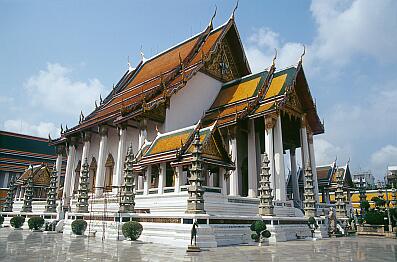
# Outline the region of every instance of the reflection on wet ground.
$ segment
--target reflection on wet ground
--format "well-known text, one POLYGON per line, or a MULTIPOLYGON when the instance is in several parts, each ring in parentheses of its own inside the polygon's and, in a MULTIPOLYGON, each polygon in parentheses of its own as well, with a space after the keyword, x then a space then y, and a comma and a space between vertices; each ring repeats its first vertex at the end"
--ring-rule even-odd
POLYGON ((0 261, 104 261, 226 261, 291 261, 379 261, 397 261, 397 239, 353 237, 313 241, 296 241, 284 242, 262 247, 252 246, 237 246, 223 247, 205 250, 203 252, 191 255, 186 253, 185 249, 169 247, 165 245, 148 243, 139 243, 124 241, 105 240, 88 238, 77 238, 59 234, 46 234, 24 230, 16 231, 9 228, 0 228, 0 261))

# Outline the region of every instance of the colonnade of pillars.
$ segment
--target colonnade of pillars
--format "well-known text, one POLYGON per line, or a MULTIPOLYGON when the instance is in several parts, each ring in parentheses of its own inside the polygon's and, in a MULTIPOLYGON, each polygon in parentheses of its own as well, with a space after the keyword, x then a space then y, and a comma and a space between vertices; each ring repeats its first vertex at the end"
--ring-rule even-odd
MULTIPOLYGON (((270 161, 270 172, 271 176, 270 180, 274 195, 275 200, 286 201, 286 185, 284 157, 281 115, 275 116, 269 116, 265 117, 265 149, 270 161)), ((259 140, 258 135, 255 131, 255 123, 253 119, 249 120, 248 141, 248 197, 257 197, 259 165, 257 163, 261 163, 259 149, 259 140)), ((306 115, 303 115, 301 119, 300 138, 301 143, 302 163, 304 168, 308 163, 312 169, 315 188, 315 194, 316 200, 318 203, 318 188, 316 167, 313 140, 313 135, 307 127, 306 115)), ((301 202, 299 190, 295 148, 289 149, 291 168, 291 179, 293 190, 293 197, 294 201, 301 202)), ((237 163, 237 149, 232 147, 237 143, 230 143, 232 148, 230 151, 234 162, 237 163)), ((230 188, 236 188, 238 185, 238 181, 230 180, 230 183, 236 183, 230 188)), ((239 195, 235 191, 231 191, 231 195, 239 195)), ((235 173, 239 172, 237 168, 235 173)))
MULTIPOLYGON (((265 117, 265 131, 264 133, 265 149, 270 161, 271 186, 273 190, 275 200, 286 201, 286 184, 281 118, 280 114, 276 116, 269 116, 265 117)), ((248 139, 248 197, 257 197, 258 179, 261 164, 260 146, 258 134, 255 130, 255 120, 249 120, 248 139)), ((300 137, 301 143, 302 163, 307 163, 312 167, 314 180, 316 201, 318 201, 318 187, 312 133, 308 131, 305 116, 301 119, 300 137)), ((108 130, 107 126, 100 126, 99 131, 100 138, 95 185, 95 195, 98 197, 102 196, 104 190, 105 176, 105 168, 106 154, 108 150, 108 130)), ((73 187, 72 183, 75 183, 75 176, 74 167, 77 160, 76 153, 76 148, 78 139, 72 137, 68 142, 68 149, 66 170, 63 193, 64 205, 68 206, 73 192, 73 187)), ((115 163, 115 171, 113 175, 113 193, 116 193, 118 188, 122 185, 124 160, 126 151, 126 126, 119 127, 119 137, 117 155, 117 159, 115 163)), ((237 167, 236 169, 231 171, 227 174, 225 169, 221 168, 219 174, 220 179, 219 184, 224 194, 228 194, 233 196, 237 196, 241 194, 239 188, 241 176, 241 169, 237 167)), ((300 201, 296 162, 296 153, 294 148, 290 149, 291 171, 291 175, 293 190, 293 197, 294 201, 300 201)), ((138 177, 137 184, 138 189, 142 189, 144 194, 149 194, 150 184, 152 172, 150 165, 146 170, 144 175, 138 177)), ((231 131, 229 142, 229 152, 234 163, 238 163, 237 135, 231 131)), ((83 164, 90 151, 91 135, 87 131, 82 138, 83 144, 81 162, 83 164)), ((161 164, 158 180, 158 194, 163 194, 166 182, 166 168, 165 164, 161 164)), ((175 168, 175 187, 174 192, 179 192, 182 185, 182 166, 175 168)), ((142 122, 140 127, 139 138, 139 146, 142 146, 145 141, 147 135, 146 126, 146 122, 142 122)), ((62 152, 58 152, 56 164, 56 169, 59 175, 61 171, 62 156, 62 152)), ((208 185, 212 185, 210 180, 208 185)))

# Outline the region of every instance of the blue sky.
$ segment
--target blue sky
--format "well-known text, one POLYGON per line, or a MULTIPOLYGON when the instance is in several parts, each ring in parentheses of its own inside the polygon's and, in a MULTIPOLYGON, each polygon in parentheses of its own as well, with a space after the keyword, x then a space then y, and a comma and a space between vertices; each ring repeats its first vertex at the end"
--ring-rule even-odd
MULTIPOLYGON (((218 9, 215 26, 222 24, 228 19, 234 6, 233 1, 46 1, 0 0, 0 129, 42 136, 46 136, 49 132, 57 136, 61 122, 70 127, 77 123, 80 109, 87 115, 101 92, 103 98, 126 70, 128 55, 133 66, 139 62, 141 49, 149 57, 201 31, 207 25, 216 5, 218 9)), ((354 0, 253 1, 241 0, 236 16, 237 25, 253 71, 258 71, 270 65, 275 47, 280 52, 276 65, 280 68, 296 63, 302 51, 302 44, 306 45, 307 53, 304 59, 304 66, 312 93, 317 102, 319 114, 325 121, 326 134, 316 137, 315 144, 318 164, 331 163, 337 155, 340 166, 350 158, 353 170, 370 169, 378 176, 384 174, 387 164, 397 164, 397 77, 395 73, 397 68, 397 1, 387 0, 354 0)))

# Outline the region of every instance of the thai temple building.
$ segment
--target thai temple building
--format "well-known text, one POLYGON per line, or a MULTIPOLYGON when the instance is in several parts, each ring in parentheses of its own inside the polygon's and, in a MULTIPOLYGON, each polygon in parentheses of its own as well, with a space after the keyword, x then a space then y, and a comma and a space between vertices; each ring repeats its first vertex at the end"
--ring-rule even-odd
MULTIPOLYGON (((240 37, 233 13, 229 20, 217 28, 213 28, 212 20, 202 32, 149 59, 144 58, 134 67, 130 66, 110 93, 96 104, 93 111, 85 117, 82 113, 78 124, 72 128, 63 130, 60 137, 50 141, 58 154, 54 174, 61 175, 61 162, 67 160, 62 196, 57 202, 57 215, 64 223, 64 233, 70 233, 70 223, 78 217, 87 220, 89 234, 107 238, 120 239, 121 223, 132 220, 139 221, 143 226, 142 240, 186 247, 190 240, 190 231, 194 220, 198 223, 198 246, 209 247, 250 242, 250 222, 264 218, 272 234, 271 241, 295 240, 299 234, 310 234, 307 224, 308 216, 316 216, 320 225, 319 234, 325 236, 327 231, 324 216, 315 208, 318 202, 320 178, 315 159, 313 136, 324 132, 303 68, 302 57, 297 59, 297 65, 282 69, 276 69, 276 57, 260 73, 252 74, 240 37), (304 165, 305 185, 298 175, 296 154, 301 154, 304 165), (290 157, 291 167, 286 167, 284 155, 290 157), (286 178, 286 168, 291 170, 292 177, 286 178), (292 192, 288 194, 287 187, 290 183, 292 192)), ((47 202, 33 202, 32 213, 49 214, 48 210, 42 211, 49 201, 47 196, 47 202)), ((16 200, 14 207, 23 203, 16 200)), ((20 212, 16 207, 12 212, 20 212)))

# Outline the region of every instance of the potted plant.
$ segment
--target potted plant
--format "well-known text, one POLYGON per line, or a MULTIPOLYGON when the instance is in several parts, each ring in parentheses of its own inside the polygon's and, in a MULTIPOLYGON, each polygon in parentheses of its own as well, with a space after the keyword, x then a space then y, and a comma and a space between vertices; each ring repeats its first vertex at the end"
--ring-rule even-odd
POLYGON ((32 216, 28 221, 28 225, 30 230, 32 230, 36 232, 41 232, 41 229, 45 222, 45 221, 42 217, 38 216, 32 216))
POLYGON ((250 227, 251 231, 253 231, 255 232, 251 234, 251 238, 256 242, 258 242, 258 245, 261 246, 264 244, 268 244, 268 238, 270 238, 271 234, 269 230, 267 230, 266 224, 264 221, 260 220, 253 222, 250 227))
POLYGON ((71 225, 72 231, 75 235, 79 235, 79 236, 83 235, 87 227, 87 222, 85 220, 81 219, 77 219, 73 221, 71 225))
POLYGON ((19 216, 14 216, 16 217, 12 217, 10 221, 10 225, 16 230, 20 230, 25 221, 25 217, 19 216))
POLYGON ((137 240, 141 234, 143 230, 143 228, 141 224, 139 222, 135 221, 131 221, 124 223, 122 227, 122 232, 125 238, 128 238, 133 241, 137 240))
POLYGON ((309 217, 308 221, 307 223, 312 235, 313 240, 314 238, 314 234, 315 230, 319 227, 318 226, 317 222, 314 217, 309 217))

